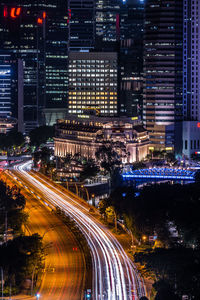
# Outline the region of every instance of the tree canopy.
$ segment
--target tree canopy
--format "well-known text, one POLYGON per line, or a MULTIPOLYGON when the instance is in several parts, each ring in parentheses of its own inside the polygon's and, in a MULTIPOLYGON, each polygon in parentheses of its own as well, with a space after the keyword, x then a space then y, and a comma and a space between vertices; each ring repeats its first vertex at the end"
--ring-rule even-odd
POLYGON ((17 130, 12 130, 5 134, 1 133, 0 134, 0 150, 6 150, 6 151, 13 148, 22 146, 24 144, 25 140, 23 134, 20 132, 15 131, 17 130))
POLYGON ((52 126, 41 126, 39 127, 34 129, 29 133, 30 141, 31 146, 34 146, 39 147, 41 144, 45 144, 48 140, 53 138, 55 133, 55 128, 52 126))
POLYGON ((95 154, 96 158, 100 165, 100 167, 110 174, 112 174, 115 167, 120 165, 121 161, 120 161, 118 153, 114 150, 114 148, 112 144, 104 144, 99 148, 95 154))

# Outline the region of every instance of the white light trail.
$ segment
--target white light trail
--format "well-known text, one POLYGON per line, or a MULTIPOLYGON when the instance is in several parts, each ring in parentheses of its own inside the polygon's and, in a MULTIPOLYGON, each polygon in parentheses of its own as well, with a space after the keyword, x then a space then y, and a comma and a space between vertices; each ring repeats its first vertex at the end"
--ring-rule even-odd
POLYGON ((49 202, 65 211, 65 213, 74 219, 85 236, 91 251, 93 262, 93 299, 98 300, 138 300, 146 294, 143 281, 133 263, 129 258, 115 237, 100 223, 90 216, 87 209, 70 196, 65 194, 59 189, 42 179, 36 175, 33 176, 24 170, 31 164, 27 162, 14 167, 20 174, 23 177, 34 187, 38 189, 43 193, 43 197, 49 202))

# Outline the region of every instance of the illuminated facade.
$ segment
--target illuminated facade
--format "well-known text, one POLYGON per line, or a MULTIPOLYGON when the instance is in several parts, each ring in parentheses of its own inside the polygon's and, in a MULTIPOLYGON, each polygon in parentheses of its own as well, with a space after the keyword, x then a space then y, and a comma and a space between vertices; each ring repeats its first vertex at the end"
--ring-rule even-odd
POLYGON ((114 51, 118 52, 120 91, 119 111, 121 115, 137 116, 142 114, 143 70, 143 38, 144 16, 144 3, 137 0, 129 0, 125 1, 119 0, 96 0, 96 47, 97 51, 114 51))
POLYGON ((21 6, 19 2, 17 6, 11 2, 9 4, 4 0, 1 4, 1 9, 0 40, 2 41, 1 48, 5 51, 9 51, 15 54, 17 58, 23 59, 24 83, 24 115, 25 131, 27 132, 39 125, 39 119, 41 119, 39 115, 44 105, 45 88, 44 85, 45 81, 44 76, 45 69, 44 64, 44 45, 43 28, 37 24, 38 11, 34 6, 33 8, 29 6, 27 1, 22 1, 21 6))
POLYGON ((109 52, 69 52, 69 96, 68 113, 81 115, 89 111, 95 111, 96 114, 112 116, 117 115, 118 103, 118 85, 117 62, 117 53, 109 52))
POLYGON ((109 42, 115 42, 119 39, 120 29, 119 18, 120 8, 120 4, 121 0, 97 0, 96 3, 96 33, 97 39, 100 39, 100 41, 109 42))
POLYGON ((200 153, 200 96, 199 92, 200 80, 200 71, 199 67, 200 59, 200 28, 199 30, 200 22, 200 2, 197 0, 184 0, 183 3, 184 7, 183 40, 183 118, 184 120, 182 124, 182 153, 185 157, 189 158, 195 154, 199 157, 200 153))
POLYGON ((36 1, 20 0, 16 5, 16 1, 2 1, 0 7, 0 38, 2 42, 0 48, 15 54, 19 58, 23 60, 24 74, 24 115, 25 131, 28 132, 32 129, 45 123, 44 108, 66 109, 67 87, 67 19, 67 3, 60 3, 60 1, 43 0, 35 2, 36 1))
POLYGON ((182 154, 187 158, 191 158, 192 155, 196 154, 200 155, 200 122, 196 121, 183 121, 182 124, 182 143, 183 141, 182 150, 182 154))
POLYGON ((143 117, 144 123, 149 132, 152 149, 173 149, 175 140, 174 131, 174 123, 182 119, 182 56, 183 16, 183 4, 182 0, 167 1, 147 0, 145 3, 145 16, 144 39, 144 70, 143 117))
POLYGON ((119 155, 124 163, 128 162, 130 163, 144 159, 148 155, 149 140, 147 132, 139 123, 134 123, 130 119, 121 117, 122 118, 115 118, 96 117, 88 116, 84 118, 75 118, 70 116, 65 120, 59 120, 56 127, 55 148, 55 156, 60 157, 65 157, 68 153, 72 155, 78 154, 83 157, 95 159, 95 153, 102 145, 112 143, 112 146, 119 155))
POLYGON ((9 54, 1 53, 0 51, 0 113, 1 123, 3 119, 4 120, 2 124, 1 128, 9 128, 13 126, 13 117, 14 118, 18 119, 18 130, 22 132, 24 131, 23 116, 23 67, 21 59, 16 59, 13 55, 9 54), (8 121, 10 118, 11 122, 8 121), (9 124, 7 125, 4 124, 9 124))
POLYGON ((183 111, 184 119, 193 121, 196 120, 200 120, 200 96, 199 92, 200 78, 200 71, 199 67, 200 59, 200 51, 199 53, 200 45, 200 28, 199 30, 200 22, 200 2, 197 0, 184 0, 184 18, 183 55, 183 111))
POLYGON ((0 115, 0 135, 1 133, 5 134, 14 128, 17 124, 17 119, 11 118, 1 117, 0 115))

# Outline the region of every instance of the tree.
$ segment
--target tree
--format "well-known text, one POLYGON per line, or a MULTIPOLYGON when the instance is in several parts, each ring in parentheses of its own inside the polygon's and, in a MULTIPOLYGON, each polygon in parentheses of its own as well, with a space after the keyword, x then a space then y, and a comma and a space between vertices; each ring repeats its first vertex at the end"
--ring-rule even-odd
POLYGON ((23 134, 20 132, 15 131, 17 130, 12 130, 5 134, 0 133, 0 149, 2 150, 11 151, 9 150, 14 150, 15 147, 19 147, 23 146, 23 145, 25 141, 23 134))
POLYGON ((102 169, 103 169, 111 175, 112 175, 113 171, 115 168, 115 167, 120 165, 121 161, 120 161, 118 153, 114 150, 112 149, 114 148, 112 144, 104 144, 99 148, 95 154, 96 158, 100 165, 102 169))
POLYGON ((53 138, 55 133, 55 128, 52 126, 40 126, 40 127, 33 129, 29 134, 30 140, 30 144, 33 146, 39 147, 41 144, 45 144, 48 140, 53 138))
POLYGON ((106 214, 106 210, 108 207, 108 201, 107 203, 106 199, 103 199, 99 201, 98 207, 100 215, 106 220, 106 216, 107 218, 106 214))
POLYGON ((0 181, 0 205, 1 211, 0 218, 1 232, 3 233, 5 230, 5 220, 7 216, 7 223, 9 229, 10 227, 13 231, 15 235, 16 234, 22 233, 22 225, 27 223, 28 217, 28 216, 23 210, 25 206, 26 202, 24 197, 21 193, 19 189, 15 186, 11 188, 8 186, 2 181, 0 181))
POLYGON ((200 299, 200 250, 194 250, 190 248, 179 247, 177 248, 172 248, 166 249, 160 248, 153 250, 148 250, 141 252, 135 254, 135 261, 143 265, 143 270, 148 270, 154 274, 156 279, 155 288, 158 292, 158 299, 172 299, 170 298, 161 298, 160 295, 167 294, 166 291, 168 291, 169 296, 171 291, 179 296, 186 295, 195 300, 200 299))
POLYGON ((43 266, 44 255, 44 251, 42 242, 42 238, 37 234, 33 234, 32 236, 20 236, 0 246, 0 265, 4 271, 5 288, 10 285, 12 279, 12 288, 14 284, 14 286, 21 287, 22 282, 26 279, 31 279, 34 271, 37 279, 37 275, 41 270, 43 266))
POLYGON ((114 224, 116 232, 117 230, 117 214, 115 208, 112 206, 108 206, 105 211, 107 219, 110 219, 114 224))
MULTIPOLYGON (((37 151, 36 150, 33 154, 34 165, 36 168, 39 162, 40 162, 40 168, 42 168, 46 175, 51 168, 50 159, 50 158, 53 153, 52 154, 52 150, 44 146, 45 147, 43 147, 37 151)), ((56 167, 54 165, 54 163, 52 167, 56 167)))
POLYGON ((82 181, 88 178, 91 178, 96 176, 99 171, 99 167, 95 164, 94 160, 88 160, 83 166, 83 170, 80 174, 80 180, 82 181))
POLYGON ((175 293, 174 289, 168 284, 164 281, 159 281, 154 284, 154 288, 158 291, 156 295, 155 300, 181 300, 181 298, 177 295, 175 293))

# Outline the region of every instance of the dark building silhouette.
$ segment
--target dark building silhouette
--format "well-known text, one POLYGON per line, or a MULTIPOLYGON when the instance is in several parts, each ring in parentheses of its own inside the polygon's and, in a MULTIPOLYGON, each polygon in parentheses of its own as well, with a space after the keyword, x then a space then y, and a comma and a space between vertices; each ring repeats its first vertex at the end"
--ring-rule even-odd
POLYGON ((95 6, 96 0, 68 0, 68 6, 69 28, 69 51, 76 51, 93 49, 95 41, 95 6))
POLYGON ((144 17, 144 3, 140 1, 136 0, 127 0, 125 3, 121 2, 120 17, 120 69, 121 74, 120 87, 120 105, 120 112, 129 116, 134 117, 141 117, 142 113, 143 93, 143 39, 144 17))

